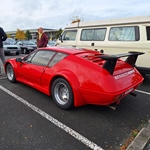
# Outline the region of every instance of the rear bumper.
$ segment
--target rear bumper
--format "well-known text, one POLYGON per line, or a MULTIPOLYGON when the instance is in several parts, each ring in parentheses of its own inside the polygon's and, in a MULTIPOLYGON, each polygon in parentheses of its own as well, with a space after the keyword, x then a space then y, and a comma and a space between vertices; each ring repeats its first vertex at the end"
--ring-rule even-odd
POLYGON ((129 87, 125 89, 118 91, 114 91, 113 93, 107 92, 109 93, 104 93, 96 91, 91 91, 83 89, 80 91, 82 91, 81 93, 83 94, 81 94, 86 102, 86 104, 102 105, 109 105, 115 103, 119 103, 121 100, 122 99, 127 96, 127 95, 131 93, 136 89, 137 89, 140 84, 141 84, 143 80, 141 81, 137 84, 129 87))

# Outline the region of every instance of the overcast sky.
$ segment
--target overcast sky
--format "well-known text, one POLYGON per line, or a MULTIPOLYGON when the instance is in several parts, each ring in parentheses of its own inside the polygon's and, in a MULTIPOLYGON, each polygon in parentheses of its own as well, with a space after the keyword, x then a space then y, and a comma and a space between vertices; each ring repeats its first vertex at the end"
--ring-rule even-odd
POLYGON ((108 19, 128 17, 139 16, 149 16, 150 14, 150 0, 1 0, 0 5, 0 26, 6 31, 15 31, 18 29, 23 30, 28 29, 32 29, 40 27, 52 29, 58 29, 62 28, 63 29, 68 25, 71 23, 72 19, 76 17, 77 16, 83 21, 103 20, 108 19))

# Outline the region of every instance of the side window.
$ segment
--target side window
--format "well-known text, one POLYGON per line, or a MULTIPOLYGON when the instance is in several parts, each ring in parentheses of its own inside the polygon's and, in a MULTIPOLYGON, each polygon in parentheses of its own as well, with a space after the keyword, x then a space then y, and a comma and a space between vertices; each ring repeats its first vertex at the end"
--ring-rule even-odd
POLYGON ((102 28, 100 29, 83 29, 81 33, 81 37, 80 40, 83 41, 104 41, 106 33, 106 28, 102 28))
POLYGON ((106 33, 106 28, 102 29, 95 29, 93 40, 96 41, 104 41, 106 33))
POLYGON ((57 53, 52 59, 49 65, 49 67, 52 67, 53 66, 58 62, 67 56, 69 55, 62 53, 57 53))
POLYGON ((139 39, 139 28, 136 26, 137 27, 133 26, 131 27, 114 27, 110 28, 110 31, 108 40, 111 41, 138 41, 139 39))
POLYGON ((62 39, 65 40, 71 41, 75 41, 77 32, 77 30, 67 30, 69 31, 65 31, 62 36, 62 39))
POLYGON ((81 37, 80 40, 83 41, 92 41, 93 40, 94 30, 95 29, 83 29, 81 33, 81 37))
POLYGON ((23 61, 28 62, 26 63, 31 63, 31 60, 33 56, 34 56, 36 52, 34 52, 32 53, 23 59, 23 61))
POLYGON ((147 36, 147 40, 150 40, 150 26, 147 26, 146 29, 147 36))
POLYGON ((52 51, 40 50, 41 51, 37 51, 37 52, 32 58, 30 62, 30 63, 35 64, 42 66, 46 66, 51 58, 52 58, 55 53, 56 52, 52 51))

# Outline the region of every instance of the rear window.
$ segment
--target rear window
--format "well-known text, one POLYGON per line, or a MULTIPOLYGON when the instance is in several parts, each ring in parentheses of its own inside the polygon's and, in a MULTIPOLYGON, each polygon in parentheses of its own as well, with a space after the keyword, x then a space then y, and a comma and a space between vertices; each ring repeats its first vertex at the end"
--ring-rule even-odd
POLYGON ((130 26, 128 27, 114 27, 110 28, 110 31, 108 40, 111 41, 138 41, 140 39, 139 36, 139 27, 137 26, 130 26))

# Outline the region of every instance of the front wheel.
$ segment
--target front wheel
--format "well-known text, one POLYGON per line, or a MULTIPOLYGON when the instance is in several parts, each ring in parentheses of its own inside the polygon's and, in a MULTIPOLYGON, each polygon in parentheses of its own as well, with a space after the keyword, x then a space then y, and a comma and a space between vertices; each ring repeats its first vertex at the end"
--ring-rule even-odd
POLYGON ((71 86, 70 85, 66 80, 62 78, 59 78, 55 80, 52 85, 52 96, 54 101, 60 108, 64 109, 68 109, 72 107, 73 106, 74 98, 71 86))
POLYGON ((13 83, 17 81, 16 80, 14 70, 11 64, 7 64, 6 69, 6 74, 9 81, 13 83))
POLYGON ((23 49, 23 54, 27 54, 27 50, 25 49, 23 49))

